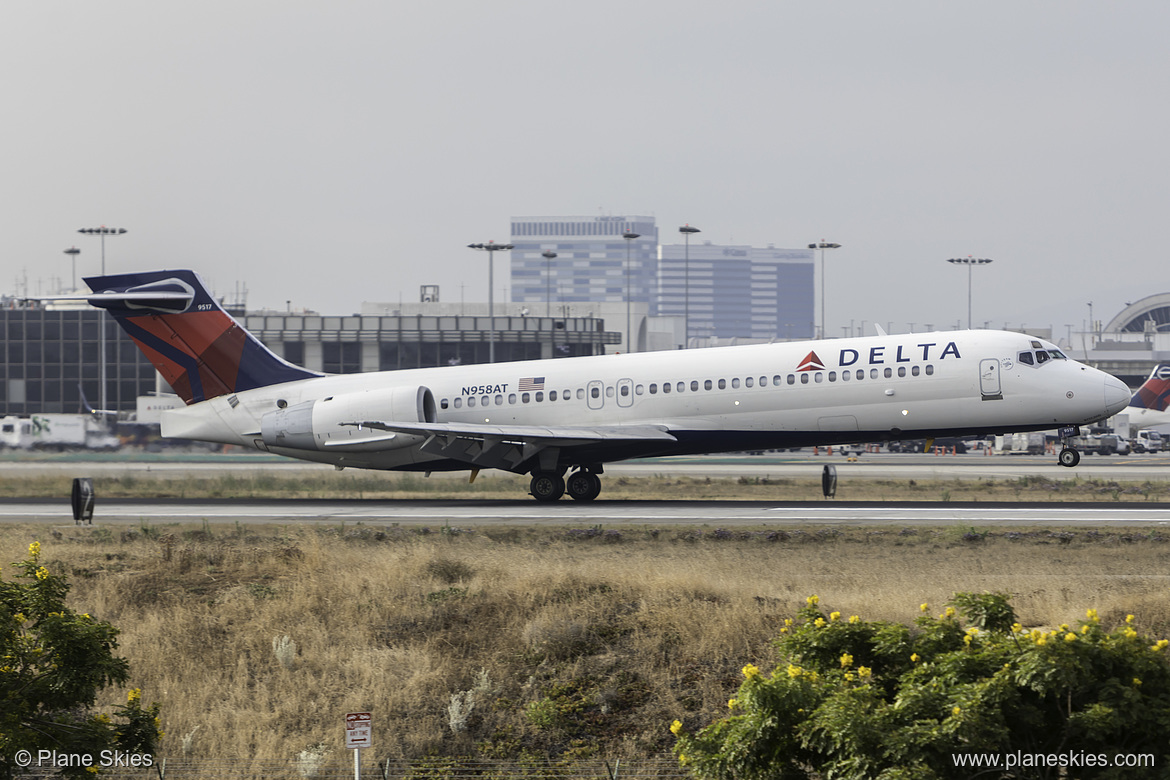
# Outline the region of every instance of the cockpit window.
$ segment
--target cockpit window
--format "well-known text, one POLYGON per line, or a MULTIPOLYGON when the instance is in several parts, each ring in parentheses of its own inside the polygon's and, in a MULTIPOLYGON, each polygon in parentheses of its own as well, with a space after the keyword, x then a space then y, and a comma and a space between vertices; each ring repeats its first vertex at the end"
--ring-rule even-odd
POLYGON ((1022 352, 1018 354, 1018 361, 1023 364, 1030 366, 1034 364, 1033 356, 1031 352, 1022 352))
POLYGON ((1036 355, 1036 360, 1038 365, 1047 362, 1050 358, 1049 354, 1043 350, 1037 350, 1036 355))
POLYGON ((1068 359, 1063 353, 1058 350, 1053 349, 1048 351, 1050 355, 1053 359, 1066 360, 1068 359))

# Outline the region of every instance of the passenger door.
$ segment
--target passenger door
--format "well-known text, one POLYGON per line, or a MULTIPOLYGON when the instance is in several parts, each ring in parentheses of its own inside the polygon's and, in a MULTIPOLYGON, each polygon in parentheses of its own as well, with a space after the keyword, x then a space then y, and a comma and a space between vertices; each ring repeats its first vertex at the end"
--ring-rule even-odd
POLYGON ((616 389, 617 393, 616 399, 619 407, 630 407, 633 403, 633 384, 632 380, 627 378, 618 380, 616 389))
POLYGON ((980 364, 980 388, 982 400, 1003 400, 1000 376, 1000 363, 998 359, 981 359, 980 364))
POLYGON ((596 410, 602 409, 604 405, 604 389, 603 382, 599 380, 594 380, 587 383, 586 394, 587 403, 589 409, 596 410))

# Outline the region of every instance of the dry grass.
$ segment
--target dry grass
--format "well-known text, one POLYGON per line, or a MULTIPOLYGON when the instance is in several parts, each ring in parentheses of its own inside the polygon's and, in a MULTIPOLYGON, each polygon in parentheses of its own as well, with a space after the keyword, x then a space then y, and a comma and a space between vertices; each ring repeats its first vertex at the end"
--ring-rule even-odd
POLYGON ((164 755, 285 761, 322 742, 339 755, 344 712, 373 711, 378 758, 459 755, 645 756, 670 746, 669 723, 676 717, 697 725, 721 716, 747 661, 768 669, 774 662, 770 642, 783 622, 816 592, 823 608, 868 618, 911 621, 924 600, 937 612, 954 591, 1009 591, 1023 623, 1030 626, 1075 622, 1094 606, 1110 625, 1136 612, 1140 629, 1160 635, 1170 630, 1170 593, 1166 589, 1170 538, 1143 530, 981 532, 971 529, 750 531, 533 528, 431 533, 392 527, 220 529, 213 527, 148 527, 120 530, 7 526, 0 529, 0 561, 18 560, 34 538, 43 542, 43 560, 71 577, 73 606, 122 627, 121 646, 145 700, 163 704, 164 755), (278 654, 273 642, 292 648, 295 655, 278 654))
MULTIPOLYGON (((189 476, 181 472, 141 472, 94 478, 95 493, 101 498, 304 498, 308 499, 357 498, 388 500, 433 499, 521 498, 527 494, 529 478, 502 472, 486 472, 470 485, 465 475, 438 475, 428 478, 420 474, 364 471, 324 472, 291 476, 239 468, 214 477, 189 476)), ((1007 501, 1075 502, 1094 501, 1139 502, 1170 502, 1170 481, 1120 482, 1073 477, 1058 480, 1035 476, 1006 479, 899 480, 852 477, 838 485, 838 500, 982 502, 1007 501)), ((804 501, 822 498, 821 480, 766 477, 717 478, 646 476, 605 478, 602 499, 639 500, 656 497, 672 499, 804 501)), ((72 477, 62 475, 0 477, 0 498, 29 498, 69 496, 72 477)))

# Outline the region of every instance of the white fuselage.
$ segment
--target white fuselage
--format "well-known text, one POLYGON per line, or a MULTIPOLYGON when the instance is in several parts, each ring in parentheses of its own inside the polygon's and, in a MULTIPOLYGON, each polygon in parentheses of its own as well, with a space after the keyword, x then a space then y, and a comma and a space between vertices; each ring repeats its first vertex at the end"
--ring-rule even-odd
POLYGON ((302 450, 266 446, 260 439, 261 419, 274 410, 321 399, 360 399, 374 389, 424 387, 434 396, 436 423, 504 426, 660 426, 675 436, 678 442, 648 442, 596 450, 598 461, 657 455, 887 440, 945 435, 978 435, 1086 424, 1109 416, 1126 407, 1130 396, 1127 386, 1107 374, 1061 356, 1054 346, 1022 334, 996 331, 959 331, 832 340, 334 375, 295 381, 216 398, 162 414, 163 435, 244 445, 308 460, 378 469, 471 468, 419 451, 424 437, 402 437, 389 449, 378 445, 393 435, 339 428, 334 449, 302 450), (1020 355, 1044 351, 1046 360, 1026 363, 1020 355))

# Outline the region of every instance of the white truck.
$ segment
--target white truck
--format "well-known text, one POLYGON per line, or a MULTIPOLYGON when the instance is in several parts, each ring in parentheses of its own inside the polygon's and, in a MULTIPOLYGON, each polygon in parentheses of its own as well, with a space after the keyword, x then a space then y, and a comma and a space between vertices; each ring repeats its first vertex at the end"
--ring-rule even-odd
POLYGON ((25 450, 36 449, 56 449, 114 450, 120 446, 120 440, 106 429, 98 418, 85 414, 41 414, 28 417, 7 416, 0 418, 0 447, 25 450))

